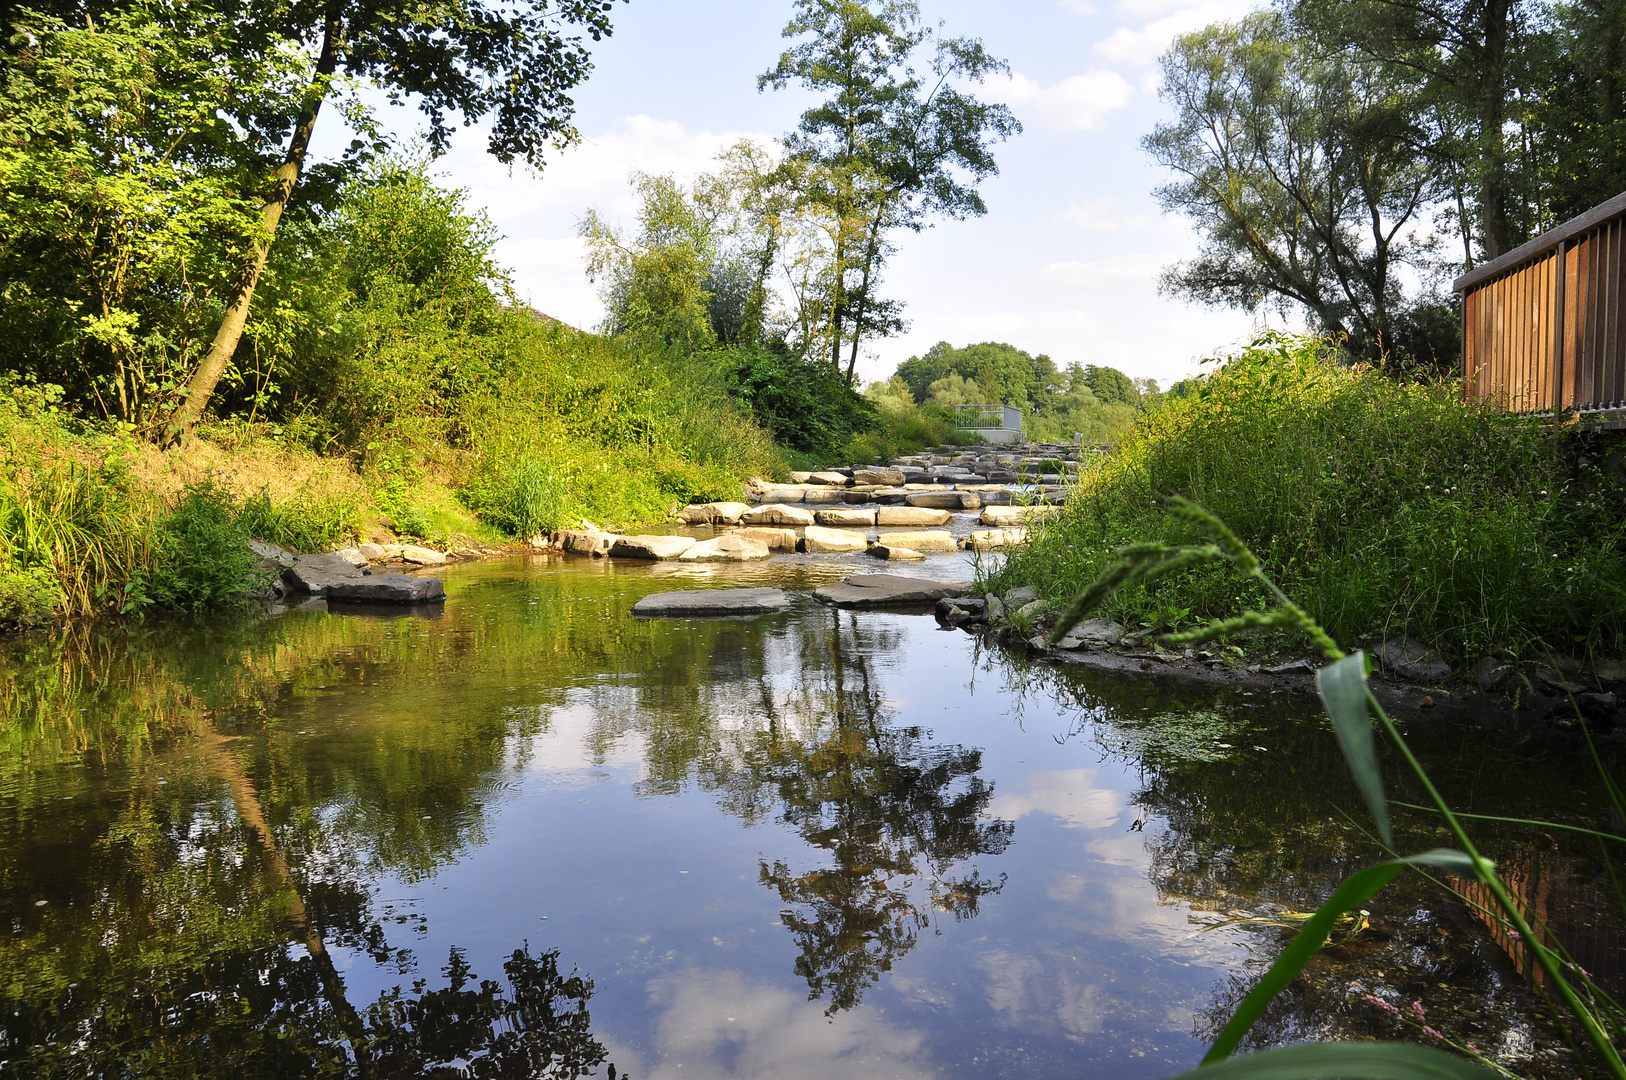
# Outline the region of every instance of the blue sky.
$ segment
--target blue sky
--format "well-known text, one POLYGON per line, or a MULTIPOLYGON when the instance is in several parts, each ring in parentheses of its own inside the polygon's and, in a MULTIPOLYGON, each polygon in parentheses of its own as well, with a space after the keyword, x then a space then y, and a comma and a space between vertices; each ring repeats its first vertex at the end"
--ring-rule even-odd
MULTIPOLYGON (((996 151, 1001 173, 984 184, 988 215, 902 237, 886 282, 888 294, 906 301, 911 330, 896 338, 872 343, 859 369, 876 379, 935 342, 1005 341, 1060 362, 1103 363, 1166 382, 1193 373, 1202 357, 1248 338, 1257 320, 1243 312, 1202 308, 1156 294, 1159 268, 1195 251, 1196 240, 1182 219, 1162 214, 1151 192, 1164 178, 1139 149, 1139 138, 1167 113, 1157 98, 1157 57, 1175 33, 1246 13, 1248 0, 922 0, 923 17, 952 35, 977 37, 1011 64, 1013 78, 984 85, 982 94, 1010 105, 1027 130, 996 151)), ((744 136, 767 141, 791 129, 810 99, 791 91, 757 93, 755 79, 777 59, 790 6, 783 0, 635 0, 615 7, 615 35, 595 49, 596 71, 576 95, 582 144, 556 155, 541 175, 490 160, 478 129, 467 130, 438 168, 490 215, 505 237, 497 253, 536 308, 588 328, 602 319, 602 306, 584 274, 575 222, 589 205, 622 222, 632 213, 626 178, 633 169, 690 176, 709 167, 716 151, 744 136)), ((390 110, 385 122, 406 133, 418 123, 412 114, 390 110)))

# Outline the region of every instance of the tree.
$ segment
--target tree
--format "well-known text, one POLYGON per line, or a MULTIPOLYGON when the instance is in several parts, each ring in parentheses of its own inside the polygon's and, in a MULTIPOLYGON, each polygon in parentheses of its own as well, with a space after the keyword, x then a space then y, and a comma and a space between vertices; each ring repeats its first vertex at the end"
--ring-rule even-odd
MULTIPOLYGON (((287 143, 261 207, 258 233, 226 292, 221 322, 210 347, 189 380, 175 421, 182 430, 199 421, 239 342, 274 235, 303 172, 318 114, 331 91, 348 78, 383 87, 393 100, 414 95, 429 122, 426 138, 435 153, 446 149, 453 129, 448 114, 458 114, 468 124, 492 116, 488 150, 506 164, 520 159, 540 170, 545 149, 573 141, 571 89, 589 73, 591 62, 579 29, 597 42, 610 32, 609 3, 602 0, 540 0, 512 6, 462 0, 431 6, 384 0, 348 3, 284 0, 231 7, 229 14, 240 33, 231 50, 269 56, 297 49, 304 59, 297 111, 279 118, 287 143)), ((256 117, 256 130, 275 130, 279 117, 256 117)))
POLYGON ((798 0, 783 36, 804 39, 783 52, 775 67, 758 78, 759 88, 781 89, 793 82, 830 98, 803 113, 798 129, 786 137, 787 150, 804 177, 804 200, 819 210, 831 237, 831 266, 821 301, 832 368, 840 371, 842 349, 850 349, 845 378, 853 383, 860 344, 866 336, 893 334, 903 328, 900 303, 879 296, 882 271, 892 248, 889 235, 900 229, 920 231, 935 215, 957 220, 987 212, 976 185, 997 172, 990 145, 1020 132, 1020 125, 1004 105, 984 103, 954 86, 954 80, 978 81, 1008 70, 1008 64, 989 55, 978 40, 959 38, 937 39, 927 74, 916 73, 911 57, 935 35, 921 23, 915 0, 798 0))
POLYGON ((1175 120, 1158 125, 1142 142, 1149 154, 1180 177, 1157 192, 1164 206, 1190 216, 1204 235, 1202 255, 1165 272, 1164 287, 1207 303, 1243 307, 1302 305, 1325 332, 1347 339, 1352 353, 1377 359, 1390 347, 1404 302, 1399 271, 1407 265, 1427 275, 1436 240, 1431 213, 1442 193, 1439 171, 1429 161, 1427 137, 1418 124, 1422 88, 1417 75, 1369 59, 1352 48, 1328 51, 1305 37, 1281 14, 1263 13, 1179 37, 1163 59, 1162 97, 1176 109, 1175 120))

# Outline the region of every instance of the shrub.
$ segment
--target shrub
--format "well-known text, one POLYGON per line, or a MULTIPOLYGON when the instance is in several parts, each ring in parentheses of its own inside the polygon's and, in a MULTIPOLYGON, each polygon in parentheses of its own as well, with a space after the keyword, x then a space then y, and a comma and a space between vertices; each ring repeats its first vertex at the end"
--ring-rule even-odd
MULTIPOLYGON (((1400 383, 1368 367, 1342 367, 1316 339, 1279 336, 1257 342, 1181 397, 1141 414, 1112 455, 1082 477, 1062 516, 996 572, 994 583, 1031 582, 1051 599, 1069 598, 1097 576, 1119 546, 1137 541, 1187 542, 1182 525, 1162 514, 1162 498, 1176 493, 1195 499, 1229 522, 1289 592, 1342 643, 1359 643, 1406 632, 1461 660, 1499 649, 1626 653, 1626 521, 1621 484, 1579 460, 1563 432, 1549 420, 1509 416, 1464 400, 1456 383, 1400 383)), ((1224 614, 1250 598, 1251 585, 1220 567, 1200 567, 1116 595, 1109 610, 1120 621, 1168 628, 1224 614)))
POLYGON ((46 566, 35 566, 25 569, 11 569, 0 571, 0 627, 29 627, 39 625, 54 618, 64 605, 65 597, 53 571, 46 566))
POLYGON ((878 423, 878 409, 824 363, 806 361, 765 349, 737 348, 712 353, 732 394, 775 440, 801 453, 832 460, 853 435, 871 430, 878 423))
POLYGON ((147 584, 148 593, 155 602, 172 607, 194 611, 223 606, 243 598, 266 579, 267 574, 257 569, 257 558, 247 546, 250 536, 243 513, 230 493, 209 481, 188 486, 155 530, 153 563, 147 584))
POLYGON ((513 536, 524 539, 562 527, 567 522, 566 491, 563 481, 540 460, 531 456, 524 456, 506 465, 492 464, 464 489, 465 501, 485 520, 513 536))

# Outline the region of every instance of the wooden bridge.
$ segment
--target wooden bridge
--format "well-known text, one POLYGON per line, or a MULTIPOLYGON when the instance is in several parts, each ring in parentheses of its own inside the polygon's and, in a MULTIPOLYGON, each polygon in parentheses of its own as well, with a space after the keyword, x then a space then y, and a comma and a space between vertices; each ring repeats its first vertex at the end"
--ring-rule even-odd
POLYGON ((1623 250, 1626 245, 1626 197, 1626 192, 1455 279, 1453 288, 1464 297, 1463 359, 1466 394, 1471 399, 1489 400, 1512 412, 1574 412, 1587 427, 1626 428, 1626 330, 1621 309, 1626 299, 1623 250))

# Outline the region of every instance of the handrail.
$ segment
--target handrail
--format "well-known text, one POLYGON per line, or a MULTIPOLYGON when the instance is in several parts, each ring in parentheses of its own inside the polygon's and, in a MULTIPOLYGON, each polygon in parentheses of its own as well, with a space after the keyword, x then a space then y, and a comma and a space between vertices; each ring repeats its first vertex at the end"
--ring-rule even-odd
POLYGON ((1536 259, 1572 239, 1615 217, 1626 213, 1626 191, 1611 199, 1541 234, 1524 244, 1463 274, 1453 281, 1453 292, 1462 293, 1520 264, 1536 259))

